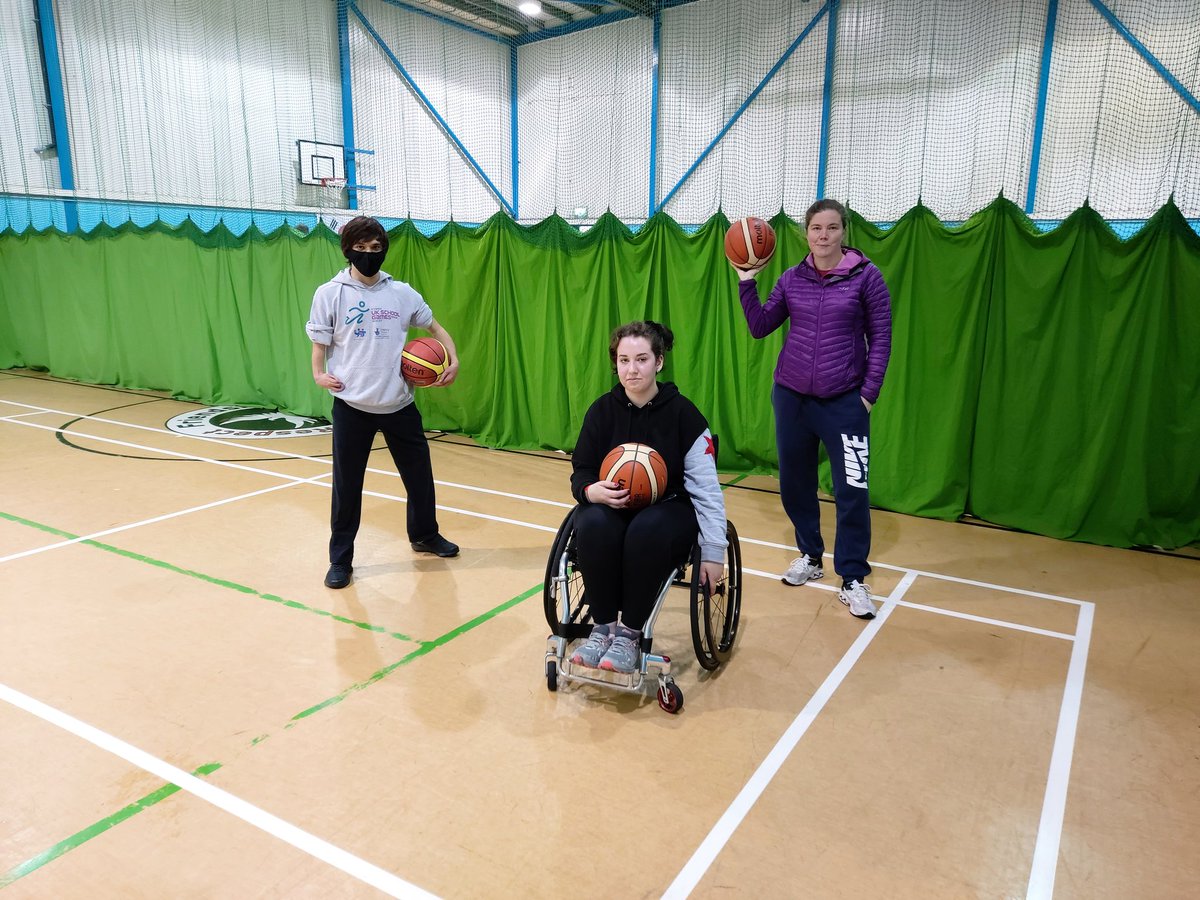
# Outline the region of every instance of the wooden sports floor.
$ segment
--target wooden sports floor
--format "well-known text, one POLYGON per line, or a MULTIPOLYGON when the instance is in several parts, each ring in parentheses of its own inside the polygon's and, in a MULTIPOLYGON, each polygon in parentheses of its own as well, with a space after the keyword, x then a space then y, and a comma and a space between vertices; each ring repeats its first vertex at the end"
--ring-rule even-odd
POLYGON ((959 898, 1197 898, 1200 882, 1200 560, 1062 542, 1025 534, 876 512, 873 588, 885 601, 874 622, 854 620, 837 601, 832 573, 819 585, 789 589, 777 577, 795 554, 772 480, 725 477, 728 514, 741 533, 745 567, 742 629, 731 661, 713 677, 701 672, 691 650, 685 591, 676 588, 658 623, 656 649, 673 655, 686 708, 672 717, 653 700, 586 687, 547 691, 542 580, 551 539, 569 504, 567 458, 486 450, 454 435, 432 441, 443 532, 464 548, 455 561, 413 555, 404 537, 403 489, 385 451, 374 453, 352 587, 324 589, 330 474, 328 436, 224 443, 168 433, 164 421, 197 405, 10 370, 0 374, 0 872, 2 898, 546 897, 959 898))

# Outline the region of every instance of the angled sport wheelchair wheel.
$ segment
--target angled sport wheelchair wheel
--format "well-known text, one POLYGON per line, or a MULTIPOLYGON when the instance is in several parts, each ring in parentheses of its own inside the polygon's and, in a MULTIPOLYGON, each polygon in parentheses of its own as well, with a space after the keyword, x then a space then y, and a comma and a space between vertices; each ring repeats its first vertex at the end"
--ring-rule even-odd
POLYGON ((571 640, 587 636, 591 629, 590 613, 585 595, 583 576, 576 567, 575 532, 574 519, 577 511, 573 509, 563 521, 558 530, 548 559, 544 587, 544 609, 547 623, 554 635, 571 640))
POLYGON ((710 671, 715 670, 729 658, 736 638, 740 617, 742 574, 740 546, 736 529, 732 523, 727 521, 727 552, 725 581, 713 592, 700 583, 700 549, 698 545, 693 548, 691 563, 691 588, 690 611, 693 645, 701 667, 710 671))

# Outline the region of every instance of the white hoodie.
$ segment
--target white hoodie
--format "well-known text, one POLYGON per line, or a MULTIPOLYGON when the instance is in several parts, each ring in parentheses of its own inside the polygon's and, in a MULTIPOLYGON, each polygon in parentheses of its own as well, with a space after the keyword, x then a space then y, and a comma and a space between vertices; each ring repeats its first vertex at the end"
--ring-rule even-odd
POLYGON ((427 329, 434 320, 432 310, 412 287, 382 272, 376 284, 366 285, 352 278, 348 267, 316 290, 306 331, 311 342, 326 345, 326 370, 343 382, 343 391, 330 393, 355 408, 366 412, 384 414, 394 412, 413 402, 412 389, 400 373, 400 360, 410 326, 427 329))

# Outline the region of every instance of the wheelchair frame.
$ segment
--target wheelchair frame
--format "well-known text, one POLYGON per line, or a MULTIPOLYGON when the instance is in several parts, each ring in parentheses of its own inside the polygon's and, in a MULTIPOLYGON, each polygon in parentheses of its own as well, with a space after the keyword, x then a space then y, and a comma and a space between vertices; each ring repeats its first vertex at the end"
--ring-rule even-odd
POLYGON ((651 653, 655 621, 673 584, 690 587, 689 605, 693 646, 702 669, 714 671, 731 655, 740 619, 742 577, 741 552, 736 528, 726 519, 726 576, 713 592, 700 582, 700 547, 695 543, 686 557, 677 561, 659 591, 642 632, 640 670, 627 674, 572 665, 567 649, 576 641, 589 636, 592 626, 582 575, 576 567, 574 507, 560 525, 548 559, 544 591, 544 609, 551 632, 547 643, 545 670, 548 690, 557 691, 559 681, 588 683, 629 693, 641 693, 651 669, 656 673, 658 704, 669 713, 678 713, 683 707, 683 693, 673 679, 670 656, 651 653))

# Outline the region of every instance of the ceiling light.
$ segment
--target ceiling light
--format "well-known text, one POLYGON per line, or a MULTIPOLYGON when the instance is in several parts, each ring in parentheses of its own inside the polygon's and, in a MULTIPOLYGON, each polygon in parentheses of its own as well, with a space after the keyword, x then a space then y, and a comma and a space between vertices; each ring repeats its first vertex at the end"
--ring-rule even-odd
POLYGON ((539 15, 542 11, 542 4, 537 0, 524 0, 517 6, 520 12, 528 16, 534 16, 539 15))

